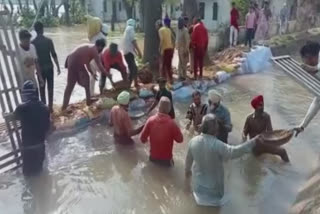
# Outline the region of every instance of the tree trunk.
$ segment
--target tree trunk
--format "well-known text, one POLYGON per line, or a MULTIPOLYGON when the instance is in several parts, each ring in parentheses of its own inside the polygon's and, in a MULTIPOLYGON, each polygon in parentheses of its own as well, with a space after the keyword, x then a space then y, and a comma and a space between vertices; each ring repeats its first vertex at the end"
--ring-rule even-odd
POLYGON ((53 17, 56 9, 56 1, 55 0, 51 0, 50 3, 50 13, 53 17))
POLYGON ((112 11, 111 26, 111 31, 115 31, 115 23, 117 20, 117 12, 116 1, 113 0, 112 3, 112 11))
POLYGON ((40 9, 39 16, 41 17, 45 16, 45 12, 48 7, 48 0, 44 0, 42 4, 43 5, 40 5, 39 11, 40 9))
POLYGON ((58 17, 60 8, 63 6, 63 3, 59 3, 61 4, 57 6, 54 11, 53 14, 54 17, 58 17))
POLYGON ((70 14, 70 7, 69 0, 64 0, 63 4, 65 12, 65 21, 67 25, 71 25, 70 14))
POLYGON ((144 18, 145 30, 144 51, 144 62, 149 62, 150 66, 152 70, 153 71, 158 73, 159 71, 159 42, 158 33, 155 27, 155 22, 160 19, 161 19, 162 15, 162 0, 144 0, 144 18))
POLYGON ((196 0, 184 0, 183 9, 183 15, 187 16, 189 18, 189 22, 192 23, 192 19, 193 17, 198 15, 198 1, 196 0))
POLYGON ((36 0, 33 0, 33 4, 35 12, 36 11, 38 11, 37 3, 36 0))
POLYGON ((25 7, 28 11, 29 9, 29 0, 25 0, 25 7))
POLYGON ((132 4, 129 0, 124 0, 121 2, 123 2, 126 12, 127 15, 127 19, 133 18, 133 9, 134 1, 132 0, 132 4))
POLYGON ((23 8, 21 0, 18 0, 19 8, 20 12, 21 10, 21 13, 23 8))
POLYGON ((305 30, 317 26, 315 25, 319 22, 319 18, 317 13, 318 8, 320 8, 320 3, 319 1, 311 0, 298 0, 297 15, 297 26, 298 30, 305 30))
POLYGON ((14 8, 13 4, 11 0, 8 0, 8 1, 10 8, 10 12, 11 16, 12 16, 14 12, 14 8))

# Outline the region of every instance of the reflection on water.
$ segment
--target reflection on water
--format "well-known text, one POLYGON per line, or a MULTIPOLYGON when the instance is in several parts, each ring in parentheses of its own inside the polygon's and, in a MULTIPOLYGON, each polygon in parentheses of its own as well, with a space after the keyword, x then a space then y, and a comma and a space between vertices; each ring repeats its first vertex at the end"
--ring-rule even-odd
MULTIPOLYGON (((111 136, 112 131, 106 125, 98 125, 73 136, 48 142, 47 149, 47 170, 39 177, 25 180, 19 171, 11 174, 0 175, 0 207, 1 213, 32 213, 36 214, 55 213, 74 213, 78 214, 91 213, 153 213, 157 214, 172 213, 198 213, 249 214, 266 213, 281 214, 285 213, 294 201, 299 187, 311 171, 316 162, 319 149, 317 142, 319 124, 316 118, 307 131, 299 138, 284 146, 290 155, 291 163, 286 164, 276 157, 264 156, 258 159, 250 155, 226 163, 226 190, 231 198, 231 202, 220 209, 214 208, 200 207, 196 205, 190 192, 190 187, 184 177, 184 162, 189 136, 185 134, 185 143, 176 145, 174 149, 175 166, 170 169, 155 166, 148 161, 149 146, 141 144, 137 138, 134 146, 125 146, 115 145, 111 136)), ((270 72, 256 75, 239 76, 231 80, 226 84, 219 86, 225 93, 224 101, 231 111, 234 130, 230 138, 230 142, 235 144, 239 142, 246 115, 251 113, 250 100, 253 96, 261 93, 265 95, 265 110, 271 114, 274 128, 286 128, 291 127, 300 122, 312 98, 305 90, 296 84, 281 72, 270 72)), ((74 31, 66 32, 60 29, 49 34, 55 41, 61 63, 67 53, 73 49, 75 45, 85 41, 85 35, 74 31)), ((177 122, 184 128, 184 118, 188 104, 176 103, 177 122)), ((64 89, 66 73, 57 78, 56 93, 61 95, 64 89)), ((76 88, 74 93, 82 97, 82 91, 76 88)), ((56 95, 57 102, 62 98, 56 95)))

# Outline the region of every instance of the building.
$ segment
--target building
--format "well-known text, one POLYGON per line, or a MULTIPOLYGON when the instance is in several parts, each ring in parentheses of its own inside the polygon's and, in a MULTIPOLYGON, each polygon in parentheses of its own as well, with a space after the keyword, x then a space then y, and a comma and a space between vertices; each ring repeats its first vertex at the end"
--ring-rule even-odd
POLYGON ((199 0, 199 4, 198 6, 199 10, 199 14, 207 28, 211 31, 214 31, 220 28, 220 27, 224 27, 229 24, 230 16, 231 5, 231 1, 229 0, 199 0))
POLYGON ((87 2, 87 6, 89 14, 93 16, 99 17, 105 22, 110 22, 112 18, 113 12, 114 11, 116 15, 116 20, 119 21, 125 21, 127 18, 126 11, 123 4, 123 0, 88 0, 87 2))

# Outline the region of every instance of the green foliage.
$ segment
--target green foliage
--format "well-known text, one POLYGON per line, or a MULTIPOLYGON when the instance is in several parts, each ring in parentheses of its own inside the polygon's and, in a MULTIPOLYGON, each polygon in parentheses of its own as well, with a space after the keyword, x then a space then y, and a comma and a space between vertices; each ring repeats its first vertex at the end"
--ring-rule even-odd
POLYGON ((80 24, 85 22, 86 20, 85 16, 86 14, 83 7, 82 6, 80 1, 78 0, 70 0, 70 12, 71 22, 75 24, 80 24))
POLYGON ((236 9, 237 7, 240 13, 240 24, 244 24, 246 15, 248 13, 250 5, 250 0, 235 0, 231 1, 236 3, 236 9))
MULTIPOLYGON (((21 12, 21 16, 19 20, 18 21, 19 25, 24 27, 26 28, 30 28, 32 25, 35 19, 36 15, 35 11, 30 9, 23 9, 21 12)), ((46 15, 48 16, 39 17, 37 21, 41 21, 44 25, 46 27, 55 27, 59 25, 59 23, 58 18, 54 17, 50 15, 46 15)))

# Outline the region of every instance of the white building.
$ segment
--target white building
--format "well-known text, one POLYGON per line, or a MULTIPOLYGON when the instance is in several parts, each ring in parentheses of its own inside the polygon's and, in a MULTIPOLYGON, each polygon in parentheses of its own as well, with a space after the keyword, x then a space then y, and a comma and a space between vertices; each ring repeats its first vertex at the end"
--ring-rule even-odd
POLYGON ((199 14, 201 17, 208 30, 212 31, 216 30, 221 26, 228 25, 230 20, 231 1, 229 0, 198 0, 199 4, 198 6, 199 10, 199 14))
POLYGON ((108 22, 112 20, 113 10, 116 12, 116 20, 119 21, 125 21, 127 18, 126 12, 125 8, 123 4, 123 0, 88 0, 87 2, 88 12, 93 16, 100 17, 104 22, 108 22))

